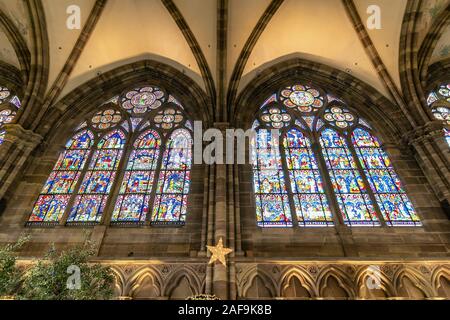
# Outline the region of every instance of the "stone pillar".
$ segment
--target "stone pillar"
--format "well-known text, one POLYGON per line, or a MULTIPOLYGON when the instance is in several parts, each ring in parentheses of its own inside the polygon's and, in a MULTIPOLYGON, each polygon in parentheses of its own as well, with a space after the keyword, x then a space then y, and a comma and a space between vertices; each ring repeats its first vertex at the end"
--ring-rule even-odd
POLYGON ((4 196, 10 186, 19 174, 24 166, 31 153, 42 141, 43 137, 31 131, 25 130, 20 124, 7 124, 3 126, 6 131, 5 139, 2 145, 0 145, 0 199, 4 196))
MULTIPOLYGON (((213 200, 214 202, 214 245, 216 245, 222 237, 225 248, 230 246, 230 240, 227 223, 228 219, 227 211, 227 193, 228 189, 227 176, 227 164, 215 164, 215 191, 213 200)), ((229 299, 228 269, 220 263, 216 263, 214 266, 213 275, 213 290, 215 295, 222 299, 229 299)), ((215 123, 214 127, 222 132, 224 139, 223 141, 225 145, 226 129, 230 126, 227 123, 215 123)), ((224 162, 226 158, 225 153, 223 156, 224 162)), ((224 144, 223 149, 224 153, 226 149, 224 144)), ((230 263, 228 263, 228 268, 230 268, 230 263)), ((231 258, 230 254, 227 258, 231 258)))
POLYGON ((421 127, 415 129, 404 136, 407 143, 413 147, 415 153, 415 157, 425 174, 438 198, 442 202, 450 202, 450 149, 445 139, 444 132, 444 124, 440 121, 432 121, 421 127))

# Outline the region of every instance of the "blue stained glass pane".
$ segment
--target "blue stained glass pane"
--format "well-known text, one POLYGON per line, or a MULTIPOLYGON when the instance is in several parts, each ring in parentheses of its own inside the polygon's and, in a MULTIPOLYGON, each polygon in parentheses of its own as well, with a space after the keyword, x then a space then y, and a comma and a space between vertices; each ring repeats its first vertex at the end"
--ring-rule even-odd
POLYGON ((66 143, 66 150, 61 153, 57 162, 52 172, 46 182, 37 201, 36 202, 28 223, 58 223, 66 211, 71 195, 74 191, 83 170, 92 145, 94 137, 92 132, 86 130, 76 134, 76 135, 66 143))
POLYGON ((446 129, 444 129, 444 133, 446 138, 446 140, 449 146, 450 146, 450 130, 446 129))
POLYGON ((0 146, 4 141, 4 140, 6 133, 5 131, 1 131, 0 129, 0 146))
POLYGON ((326 129, 322 132, 320 140, 325 161, 330 174, 332 183, 344 221, 347 225, 374 226, 379 225, 379 222, 362 178, 359 173, 354 159, 343 137, 338 134, 335 130, 330 129, 326 129))
POLYGON ((280 154, 279 143, 269 130, 258 130, 257 134, 251 142, 252 149, 253 167, 254 186, 256 202, 257 220, 257 225, 261 227, 292 227, 292 219, 287 192, 280 154))
POLYGON ((173 132, 167 143, 166 150, 163 155, 161 170, 156 191, 157 195, 155 201, 152 214, 152 223, 157 224, 183 224, 186 218, 187 204, 187 197, 190 188, 192 159, 192 139, 188 130, 184 129, 179 129, 173 132))
POLYGON ((300 226, 333 226, 333 218, 324 191, 323 184, 315 157, 312 151, 310 142, 300 130, 296 129, 292 129, 287 133, 283 143, 285 149, 286 159, 293 196, 295 209, 300 226))
POLYGON ((127 165, 127 170, 122 181, 119 196, 116 202, 112 217, 112 223, 144 223, 149 213, 150 197, 153 187, 157 163, 160 153, 160 137, 155 131, 149 130, 140 135, 134 144, 134 149, 132 152, 127 165))
POLYGON ((370 187, 375 194, 377 202, 381 210, 386 223, 391 226, 398 225, 421 225, 420 221, 393 167, 389 158, 382 148, 377 138, 367 131, 360 128, 353 130, 352 139, 360 161, 364 169, 370 183, 370 187))
POLYGON ((254 178, 255 190, 257 190, 257 193, 265 194, 276 193, 287 193, 283 179, 282 171, 274 170, 259 170, 254 173, 254 178))
POLYGON ((292 227, 292 221, 290 213, 289 202, 287 195, 268 194, 257 194, 256 197, 256 202, 257 220, 258 226, 263 227, 292 227))
POLYGON ((76 198, 74 205, 69 216, 68 223, 100 223, 110 191, 115 180, 117 170, 123 153, 123 149, 125 142, 125 136, 123 132, 119 130, 115 130, 103 137, 97 146, 98 150, 95 151, 91 162, 80 187, 79 194, 76 198))

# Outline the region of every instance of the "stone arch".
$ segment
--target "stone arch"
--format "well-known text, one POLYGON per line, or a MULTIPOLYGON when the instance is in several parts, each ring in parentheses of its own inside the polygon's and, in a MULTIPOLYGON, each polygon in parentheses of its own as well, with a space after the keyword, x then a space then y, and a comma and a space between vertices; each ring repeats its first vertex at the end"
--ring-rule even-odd
POLYGON ((433 273, 431 282, 434 290, 439 297, 449 299, 450 297, 450 271, 448 267, 443 266, 438 268, 433 272, 433 273))
POLYGON ((157 270, 153 268, 149 267, 144 267, 134 273, 132 277, 128 280, 125 292, 127 296, 140 299, 144 299, 155 298, 161 296, 161 288, 162 280, 157 270))
MULTIPOLYGON (((318 291, 313 279, 304 268, 295 267, 288 270, 282 277, 280 283, 280 296, 284 297, 294 294, 293 298, 294 297, 305 298, 313 298, 319 296, 318 291), (294 287, 295 292, 289 292, 290 287, 294 287), (301 288, 297 288, 300 284, 301 288), (296 289, 301 289, 300 292, 296 289)), ((287 297, 291 299, 292 296, 287 297)))
POLYGON ((188 266, 184 266, 183 268, 178 270, 169 277, 167 279, 164 283, 164 287, 162 291, 166 297, 171 297, 176 290, 180 290, 177 292, 188 289, 191 291, 191 295, 197 295, 202 293, 203 285, 203 281, 198 277, 196 272, 192 268, 188 266))
POLYGON ((415 270, 407 267, 396 272, 393 282, 395 286, 396 292, 396 296, 408 299, 422 299, 429 298, 435 296, 432 291, 434 290, 428 285, 426 280, 415 270))
POLYGON ((395 296, 395 289, 391 281, 387 275, 380 269, 379 273, 380 281, 379 283, 380 287, 378 288, 369 288, 366 281, 371 281, 373 276, 373 272, 367 267, 362 267, 358 272, 355 277, 357 286, 357 293, 359 298, 366 299, 382 299, 390 297, 395 296))
POLYGON ((238 98, 231 118, 237 127, 246 128, 250 127, 255 112, 264 101, 280 88, 293 82, 299 82, 310 83, 316 86, 336 95, 347 103, 351 107, 355 109, 383 135, 384 140, 399 142, 403 133, 410 130, 411 126, 407 119, 393 103, 373 87, 347 73, 324 64, 300 58, 285 58, 287 59, 266 68, 243 89, 238 98))
POLYGON ((259 294, 258 290, 261 289, 261 291, 265 293, 266 297, 263 298, 269 298, 276 297, 278 292, 276 291, 277 286, 275 282, 269 274, 264 271, 259 269, 255 266, 245 272, 246 273, 240 278, 242 279, 238 284, 238 295, 242 298, 261 298, 259 297, 249 297, 249 295, 255 295, 255 292, 259 294))
POLYGON ((352 280, 346 273, 341 270, 334 267, 330 267, 323 270, 319 273, 317 280, 317 284, 319 296, 325 298, 350 299, 356 297, 354 286, 352 280))
POLYGON ((112 266, 111 269, 115 279, 114 290, 114 296, 119 297, 123 297, 125 296, 126 280, 124 275, 121 269, 114 266, 112 266))
POLYGON ((62 130, 61 127, 66 127, 70 124, 77 125, 79 121, 88 114, 92 112, 99 106, 113 96, 121 94, 124 90, 133 88, 140 85, 151 84, 165 89, 170 92, 182 103, 190 117, 194 120, 199 120, 209 123, 211 118, 212 111, 211 104, 203 90, 190 78, 174 68, 166 64, 152 60, 143 60, 119 67, 90 80, 69 93, 57 103, 48 110, 45 117, 48 121, 43 121, 35 131, 44 136, 45 140, 49 141, 62 130))

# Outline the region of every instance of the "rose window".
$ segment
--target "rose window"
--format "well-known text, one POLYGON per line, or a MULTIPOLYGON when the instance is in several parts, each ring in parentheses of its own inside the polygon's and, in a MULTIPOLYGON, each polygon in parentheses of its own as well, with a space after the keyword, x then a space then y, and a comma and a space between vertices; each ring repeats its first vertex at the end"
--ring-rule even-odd
POLYGON ((352 114, 346 109, 336 106, 335 106, 325 112, 324 118, 325 120, 334 125, 340 128, 346 128, 352 125, 354 120, 355 120, 355 116, 352 114))
POLYGON ((5 110, 0 111, 0 125, 10 123, 14 118, 16 114, 16 112, 9 109, 5 109, 5 110))
POLYGON ((450 102, 450 84, 446 84, 448 85, 444 85, 440 86, 440 87, 438 91, 441 96, 448 99, 446 100, 450 102))
POLYGON ((3 103, 11 94, 9 90, 7 88, 3 87, 0 86, 0 103, 3 103))
POLYGON ((120 111, 109 109, 100 112, 95 115, 91 120, 93 127, 102 130, 108 129, 115 126, 121 122, 122 118, 120 111))
POLYGON ((145 87, 140 89, 136 89, 128 92, 122 99, 122 107, 129 112, 137 114, 142 114, 147 112, 147 111, 156 109, 162 105, 162 99, 165 95, 163 91, 158 88, 149 87, 145 87))
POLYGON ((276 129, 281 129, 281 128, 289 126, 291 122, 292 118, 286 111, 281 109, 277 107, 270 107, 265 110, 260 117, 262 123, 266 125, 266 126, 270 126, 276 129))
POLYGON ((294 85, 296 86, 289 87, 285 89, 281 92, 281 99, 286 106, 290 108, 297 108, 301 112, 306 113, 316 111, 321 108, 324 104, 324 100, 319 91, 313 88, 307 86, 301 85, 294 85))
POLYGON ((432 110, 434 117, 439 120, 446 121, 449 125, 450 123, 450 109, 446 107, 442 106, 443 107, 438 107, 432 110))
POLYGON ((155 116, 154 121, 156 126, 163 129, 168 130, 172 129, 173 128, 179 124, 184 120, 182 113, 174 108, 168 108, 162 111, 161 111, 155 116))

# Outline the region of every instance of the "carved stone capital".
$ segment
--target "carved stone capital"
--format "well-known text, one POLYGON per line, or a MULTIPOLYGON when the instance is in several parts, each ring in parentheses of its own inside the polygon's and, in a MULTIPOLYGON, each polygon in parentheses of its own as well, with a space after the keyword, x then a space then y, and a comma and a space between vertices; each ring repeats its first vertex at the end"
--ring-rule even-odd
POLYGON ((444 136, 443 133, 444 128, 449 127, 445 123, 439 120, 435 120, 429 122, 422 126, 416 128, 410 131, 403 135, 403 141, 409 145, 413 145, 417 143, 421 143, 426 140, 444 136))
POLYGON ((38 144, 42 142, 43 138, 42 136, 33 132, 34 131, 24 129, 21 125, 17 124, 5 124, 4 127, 6 131, 5 142, 8 142, 22 149, 34 149, 38 144))

